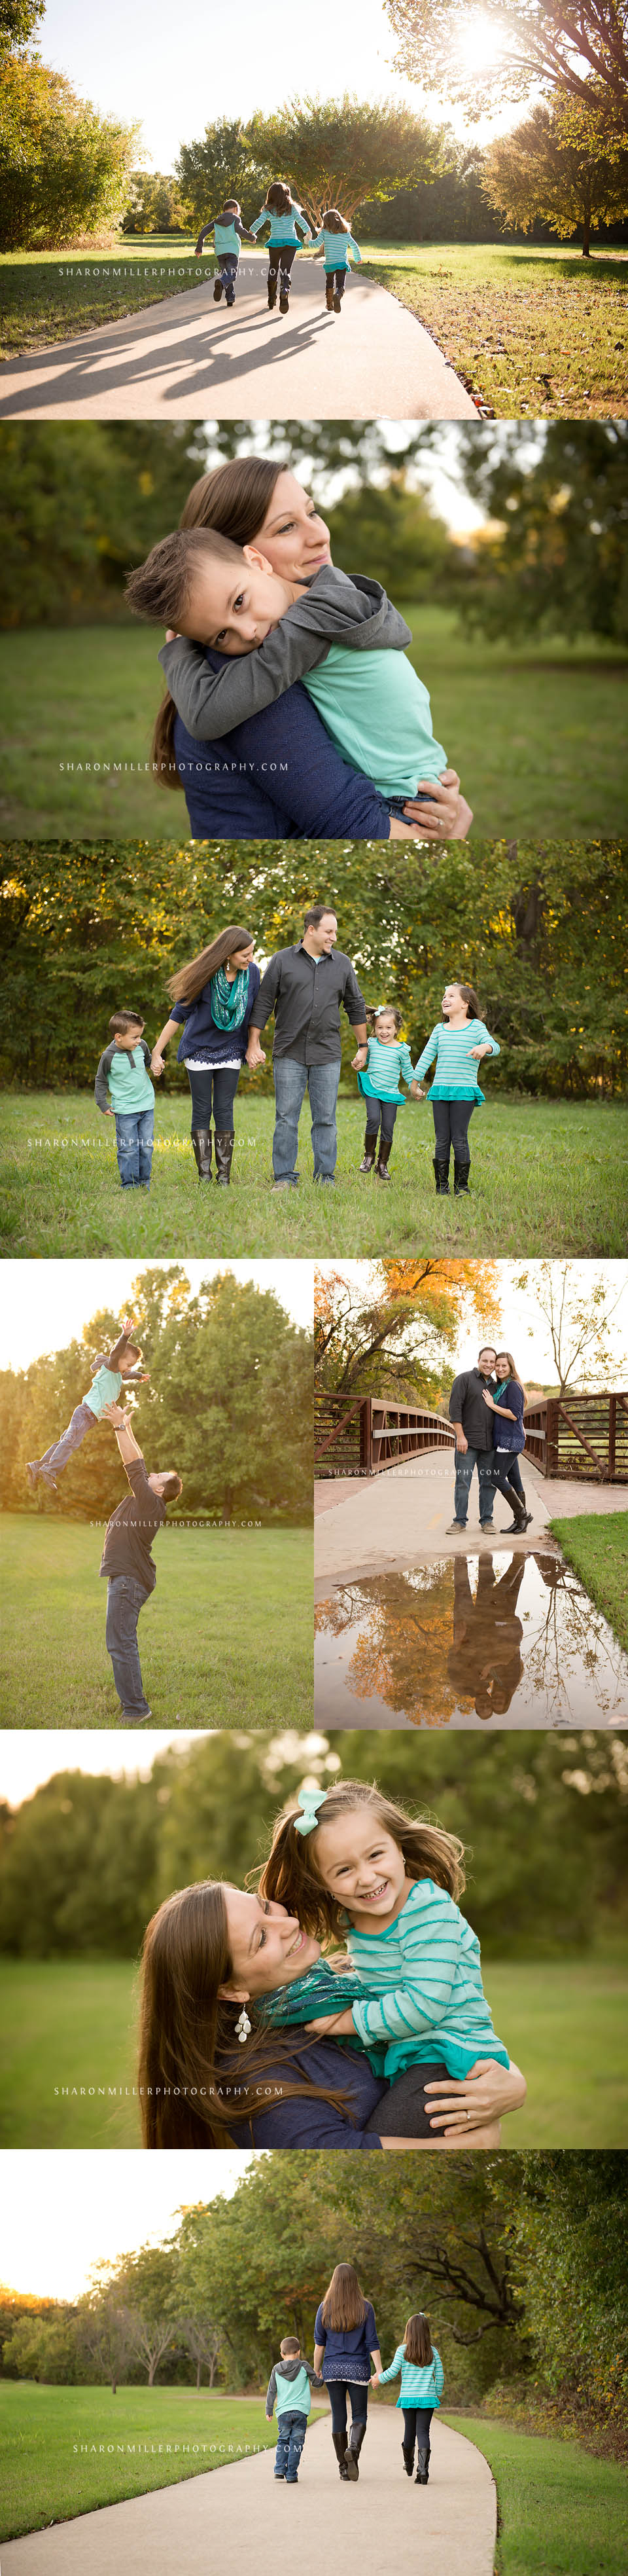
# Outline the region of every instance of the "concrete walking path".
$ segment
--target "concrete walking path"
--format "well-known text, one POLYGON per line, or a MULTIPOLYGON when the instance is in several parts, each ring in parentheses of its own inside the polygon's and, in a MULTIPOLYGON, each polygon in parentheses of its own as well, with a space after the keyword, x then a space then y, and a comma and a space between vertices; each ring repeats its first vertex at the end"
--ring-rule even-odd
POLYGON ((401 2462, 401 2413, 373 2399, 357 2484, 341 2485, 331 2443, 330 2418, 310 2424, 296 2492, 274 2483, 272 2451, 81 2517, 5 2545, 2 2555, 2 2576, 123 2576, 208 2576, 208 2571, 222 2569, 231 2576, 277 2576, 277 2567, 288 2558, 302 2576, 320 2576, 320 2569, 338 2564, 344 2576, 361 2576, 373 2557, 383 2557, 396 2576, 415 2576, 418 2566, 437 2576, 464 2569, 464 2576, 493 2576, 497 2496, 488 2463, 470 2442, 434 2417, 429 2485, 421 2489, 406 2479, 401 2462))
POLYGON ((460 1533, 447 1534, 454 1510, 453 1450, 426 1453, 371 1478, 319 1480, 315 1486, 315 1577, 319 1599, 326 1585, 358 1574, 404 1567, 485 1547, 534 1551, 550 1519, 628 1510, 628 1486, 584 1482, 578 1479, 545 1479, 527 1456, 523 1459, 523 1480, 532 1521, 521 1537, 508 1532, 508 1504, 496 1488, 493 1531, 484 1534, 480 1528, 478 1476, 472 1479, 468 1521, 460 1533))
POLYGON ((325 313, 324 272, 319 261, 296 260, 288 316, 267 312, 265 259, 250 252, 242 262, 235 307, 231 312, 213 302, 213 279, 206 271, 201 285, 126 317, 12 359, 0 368, 0 416, 14 418, 113 419, 346 418, 477 419, 476 407, 426 329, 384 289, 357 273, 346 289, 341 316, 325 313))

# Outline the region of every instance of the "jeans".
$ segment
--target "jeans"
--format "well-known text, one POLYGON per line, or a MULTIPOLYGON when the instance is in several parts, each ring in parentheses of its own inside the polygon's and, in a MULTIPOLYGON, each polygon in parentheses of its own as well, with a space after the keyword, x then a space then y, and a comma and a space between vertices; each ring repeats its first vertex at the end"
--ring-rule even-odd
POLYGON ((420 2449, 430 2452, 430 2431, 433 2407, 407 2407, 403 2406, 404 2424, 404 2447, 412 2451, 416 2440, 420 2449))
POLYGON ((525 1495, 520 1472, 518 1456, 516 1452, 493 1451, 493 1475, 494 1483, 504 1495, 507 1502, 512 1501, 508 1487, 514 1488, 522 1504, 525 1504, 525 1495))
POLYGON ((238 265, 238 255, 231 252, 217 254, 216 265, 216 276, 220 277, 226 296, 227 305, 232 305, 235 301, 235 287, 238 265))
POLYGON ((274 1059, 274 1079, 276 1111, 273 1145, 273 1170, 275 1180, 295 1181, 299 1117, 306 1089, 309 1093, 314 1169, 314 1179, 334 1180, 337 1151, 336 1124, 336 1103, 341 1069, 339 1060, 309 1067, 287 1056, 274 1059))
POLYGON ((186 1068, 191 1091, 192 1133, 210 1129, 213 1097, 214 1128, 219 1133, 234 1132, 234 1103, 240 1076, 239 1070, 208 1066, 200 1069, 186 1068))
POLYGON ((277 2416, 277 2441, 275 2457, 275 2478, 285 2478, 287 2483, 295 2483, 307 2428, 307 2415, 290 2409, 277 2416))
POLYGON ((135 1113, 115 1113, 116 1145, 118 1168, 123 1188, 150 1184, 153 1146, 154 1111, 152 1107, 135 1113))
POLYGON ((366 1105, 366 1123, 368 1132, 375 1135, 381 1122, 381 1136, 383 1140, 392 1141, 399 1104, 391 1100, 373 1098, 367 1096, 366 1105))
POLYGON ((124 1714, 135 1717, 151 1714, 144 1692, 137 1640, 137 1624, 140 1611, 149 1596, 142 1585, 132 1576, 117 1575, 107 1579, 106 1647, 112 1662, 114 1679, 124 1714))
POLYGON ((368 2396, 368 2383, 351 2381, 345 2382, 331 2380, 326 2383, 330 2400, 333 2434, 346 2434, 347 2422, 347 2394, 350 2398, 352 2421, 359 2424, 367 2422, 368 2396))
POLYGON ((468 1132, 470 1119, 477 1104, 471 1100, 467 1102, 455 1100, 450 1101, 438 1100, 431 1103, 434 1123, 436 1160, 449 1160, 450 1147, 453 1146, 455 1162, 467 1166, 470 1159, 468 1132))
POLYGON ((481 1525, 485 1526, 492 1522, 494 1493, 494 1451, 481 1451, 469 1446, 465 1452, 456 1451, 454 1518, 460 1526, 466 1525, 472 1476, 477 1466, 481 1525))
POLYGON ((45 1470, 54 1479, 63 1469, 90 1429, 94 1429, 96 1425, 96 1418, 90 1407, 83 1403, 74 1409, 68 1426, 58 1442, 51 1444, 38 1463, 41 1470, 45 1470))

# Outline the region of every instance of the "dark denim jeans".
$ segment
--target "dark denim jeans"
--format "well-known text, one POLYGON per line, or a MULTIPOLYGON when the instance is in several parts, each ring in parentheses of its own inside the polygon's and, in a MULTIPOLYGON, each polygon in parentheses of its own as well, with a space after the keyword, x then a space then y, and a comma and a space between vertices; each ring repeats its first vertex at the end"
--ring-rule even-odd
POLYGON ((131 1576, 118 1575, 107 1579, 106 1647, 112 1661, 113 1673, 122 1711, 129 1716, 138 1717, 150 1714, 149 1704, 144 1694, 137 1638, 137 1624, 140 1611, 149 1596, 139 1582, 131 1576))
POLYGON ((150 1185, 153 1145, 154 1111, 152 1107, 136 1113, 115 1113, 117 1161, 122 1187, 150 1185))
POLYGON ((96 1418, 90 1407, 83 1403, 75 1408, 65 1432, 57 1442, 51 1444, 38 1463, 46 1481, 53 1479, 62 1471, 88 1432, 95 1427, 96 1418))
POLYGON ((215 1130, 219 1133, 234 1132, 234 1104, 239 1082, 239 1070, 217 1067, 192 1068, 187 1066, 191 1095, 191 1133, 209 1129, 213 1110, 215 1130))
POLYGON ((346 2433, 347 2423, 347 2394, 350 2398, 352 2421, 356 2423, 366 2423, 368 2407, 368 2383, 350 2381, 346 2382, 329 2380, 327 2386, 330 2401, 333 2433, 346 2433))
POLYGON ((226 296, 227 305, 231 306, 235 301, 235 288, 238 266, 238 255, 231 252, 216 253, 216 275, 220 277, 226 296))
POLYGON ((277 2416, 277 2441, 274 2473, 276 2478, 285 2478, 287 2483, 295 2483, 307 2428, 307 2415, 290 2409, 277 2416))
POLYGON ((336 1106, 341 1067, 338 1060, 311 1067, 287 1056, 275 1059, 273 1068, 276 1106, 275 1128, 273 1142, 273 1169, 275 1180, 295 1181, 299 1117, 306 1090, 309 1094, 315 1179, 330 1181, 334 1179, 337 1150, 336 1125, 336 1106))
POLYGON ((455 1464, 455 1493, 454 1516, 460 1526, 466 1526, 471 1483, 474 1470, 477 1466, 479 1488, 480 1520, 482 1527, 492 1522, 494 1493, 493 1451, 479 1451, 469 1446, 465 1452, 456 1451, 455 1464))
POLYGON ((493 1451, 493 1476, 495 1485, 500 1489, 507 1501, 511 1502, 511 1495, 508 1488, 514 1488, 521 1502, 525 1504, 525 1495, 521 1477, 518 1453, 493 1451))

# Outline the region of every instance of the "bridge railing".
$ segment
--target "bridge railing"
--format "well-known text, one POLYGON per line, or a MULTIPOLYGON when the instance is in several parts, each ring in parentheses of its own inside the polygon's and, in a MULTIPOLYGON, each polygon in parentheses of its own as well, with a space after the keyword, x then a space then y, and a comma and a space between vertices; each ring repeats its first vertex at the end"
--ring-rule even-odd
POLYGON ((424 1409, 373 1396, 364 1398, 322 1394, 315 1395, 315 1463, 320 1476, 370 1476, 405 1459, 439 1448, 451 1448, 454 1443, 453 1427, 446 1417, 424 1409))
POLYGON ((548 1478, 580 1478, 590 1481, 628 1483, 628 1392, 606 1390, 595 1393, 571 1393, 568 1389, 562 1397, 550 1397, 525 1409, 526 1453, 548 1478))

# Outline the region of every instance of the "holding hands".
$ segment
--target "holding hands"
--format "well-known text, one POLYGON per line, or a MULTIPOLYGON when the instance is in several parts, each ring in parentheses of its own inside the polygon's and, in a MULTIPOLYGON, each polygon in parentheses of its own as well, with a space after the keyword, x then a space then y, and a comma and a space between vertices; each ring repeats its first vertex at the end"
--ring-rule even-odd
POLYGON ((253 1031, 249 1039, 245 1060, 248 1068, 253 1071, 264 1065, 266 1060, 265 1052, 261 1047, 257 1031, 253 1031))

